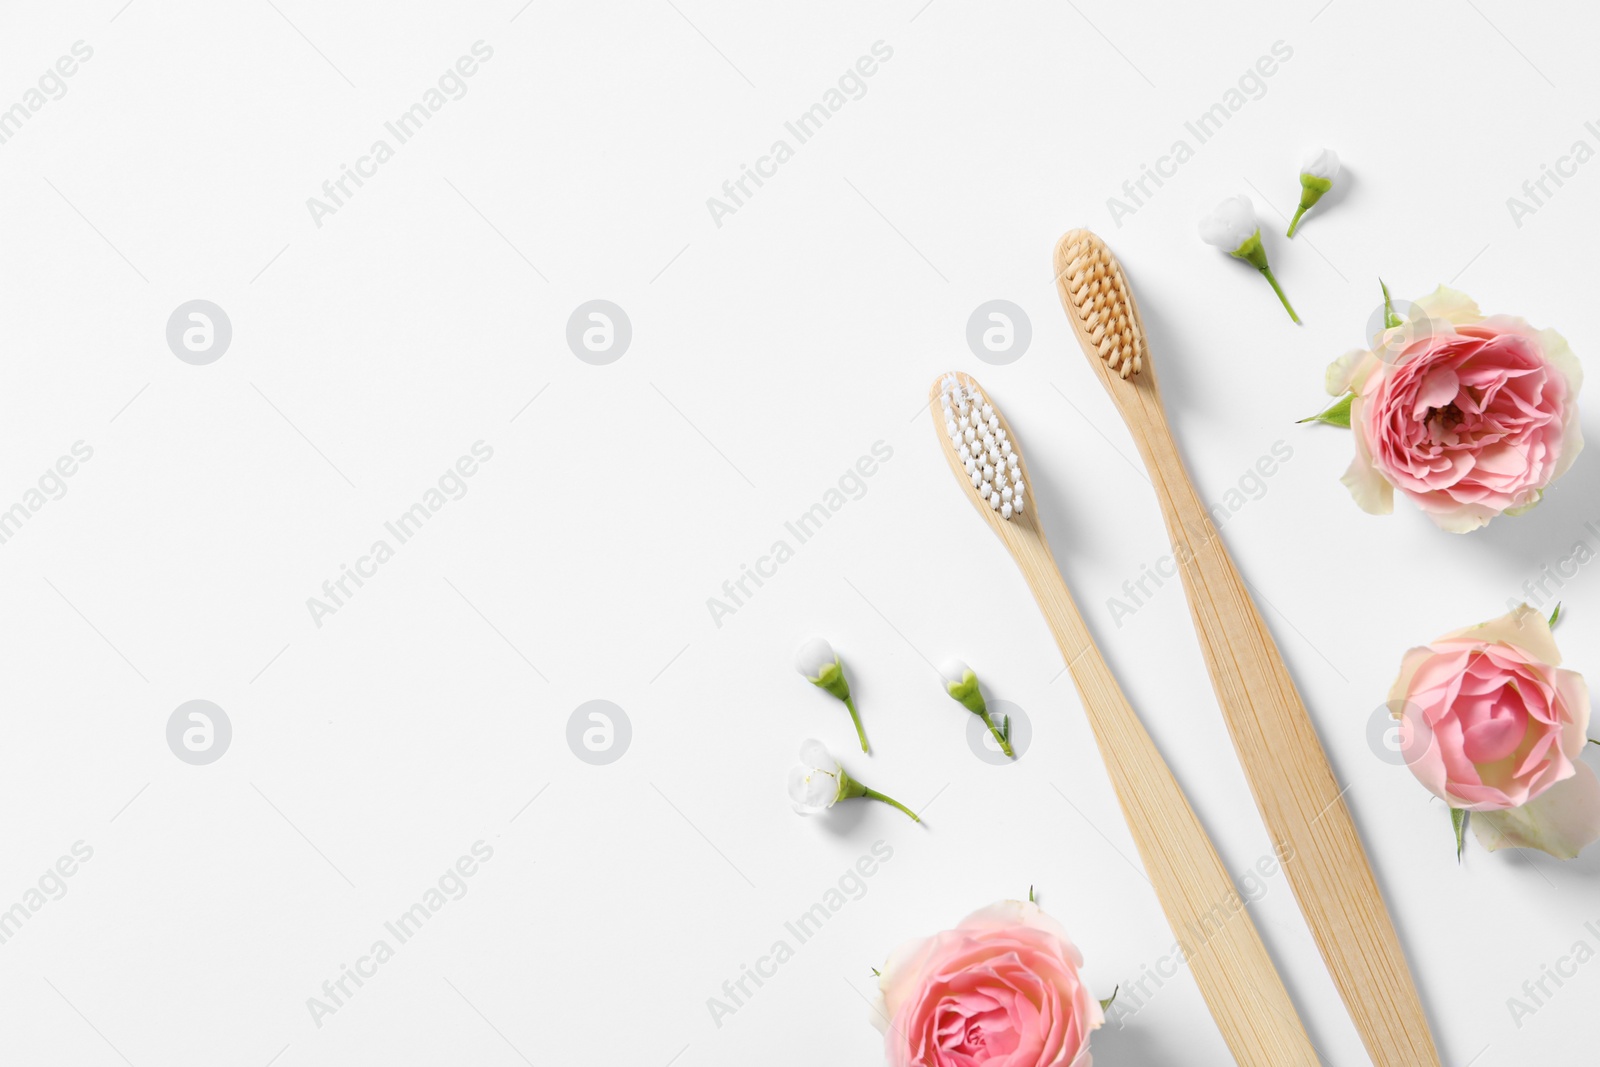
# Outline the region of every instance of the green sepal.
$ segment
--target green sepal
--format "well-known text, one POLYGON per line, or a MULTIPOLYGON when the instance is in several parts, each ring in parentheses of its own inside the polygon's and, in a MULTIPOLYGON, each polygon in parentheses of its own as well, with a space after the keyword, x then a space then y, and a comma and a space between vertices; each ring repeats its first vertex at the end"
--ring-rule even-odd
POLYGON ((1235 257, 1243 259, 1259 270, 1265 271, 1269 269, 1268 261, 1261 241, 1259 229, 1258 229, 1237 248, 1230 253, 1235 257))
POLYGON ((843 702, 850 698, 850 690, 841 665, 837 659, 831 663, 825 665, 817 677, 808 679, 815 685, 823 689, 843 702))
POLYGON ((1333 186, 1331 180, 1318 177, 1302 171, 1300 178, 1302 192, 1298 207, 1291 221, 1286 234, 1289 238, 1293 238, 1303 215, 1333 186))
POLYGON ((968 668, 960 681, 946 683, 947 694, 975 714, 983 715, 987 713, 987 708, 975 673, 968 668))
POLYGON ((1553 629, 1560 619, 1562 614, 1562 604, 1558 602, 1548 620, 1548 626, 1553 629))
POLYGON ((839 786, 835 801, 864 797, 883 802, 901 811, 915 822, 921 823, 920 816, 900 802, 889 796, 871 788, 852 778, 840 766, 839 771, 839 786))
POLYGON ((1316 421, 1347 429, 1351 427, 1351 406, 1356 395, 1352 391, 1341 398, 1322 412, 1297 421, 1298 424, 1316 421))
POLYGON ((1470 813, 1467 809, 1451 808, 1451 816, 1456 842, 1458 865, 1461 861, 1464 850, 1464 834, 1470 818, 1470 813))
POLYGON ((1109 998, 1098 1000, 1103 1012, 1108 1011, 1115 1001, 1120 990, 1120 984, 1115 986, 1113 992, 1109 998))
POLYGON ((1385 283, 1380 277, 1380 286, 1384 299, 1384 325, 1386 329, 1402 326, 1403 322, 1402 318, 1394 311, 1392 299, 1385 283))
POLYGON ((1313 206, 1332 186, 1331 180, 1302 172, 1300 176, 1300 181, 1302 188, 1300 206, 1306 208, 1313 206))

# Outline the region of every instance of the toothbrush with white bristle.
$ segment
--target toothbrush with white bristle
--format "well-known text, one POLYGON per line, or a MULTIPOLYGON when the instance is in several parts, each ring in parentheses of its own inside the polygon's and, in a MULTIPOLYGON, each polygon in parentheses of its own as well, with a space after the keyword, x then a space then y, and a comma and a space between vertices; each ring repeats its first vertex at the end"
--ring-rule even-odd
POLYGON ((929 402, 946 457, 966 493, 1016 561, 1036 599, 1072 675, 1128 825, 1172 931, 1185 948, 1189 968, 1237 1063, 1245 1067, 1317 1067, 1319 1059, 1246 909, 1232 905, 1242 899, 1183 792, 1127 700, 1095 644, 1058 570, 1026 488, 1032 484, 1018 441, 989 397, 972 377, 952 371, 933 382, 929 402))

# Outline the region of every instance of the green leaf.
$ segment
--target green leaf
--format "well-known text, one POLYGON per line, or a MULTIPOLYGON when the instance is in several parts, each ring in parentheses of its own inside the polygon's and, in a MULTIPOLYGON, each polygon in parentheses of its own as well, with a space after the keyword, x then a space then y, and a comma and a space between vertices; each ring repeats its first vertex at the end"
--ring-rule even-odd
POLYGON ((1355 392, 1350 392, 1323 411, 1314 415, 1297 421, 1297 425, 1313 421, 1318 421, 1331 425, 1348 429, 1351 424, 1351 406, 1355 397, 1355 392))
POLYGON ((1561 617, 1562 611, 1562 605, 1559 601, 1548 620, 1548 625, 1553 629, 1561 617))
POLYGON ((1464 835, 1471 813, 1465 809, 1451 808, 1451 817, 1456 840, 1458 865, 1460 863, 1464 849, 1464 835))
POLYGON ((1399 315, 1394 312, 1392 301, 1386 285, 1380 277, 1380 285, 1384 298, 1384 323, 1386 329, 1400 326, 1404 323, 1399 315))
POLYGON ((1110 997, 1103 999, 1099 1001, 1103 1012, 1109 1010, 1111 1006, 1114 1002, 1120 990, 1120 985, 1117 985, 1110 997))

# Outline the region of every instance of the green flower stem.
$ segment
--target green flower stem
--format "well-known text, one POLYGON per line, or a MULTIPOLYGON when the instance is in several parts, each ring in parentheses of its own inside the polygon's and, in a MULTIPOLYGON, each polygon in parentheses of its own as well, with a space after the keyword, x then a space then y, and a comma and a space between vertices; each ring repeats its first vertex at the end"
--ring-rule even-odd
POLYGON ((1007 757, 1016 758, 1009 741, 995 724, 988 712, 984 710, 981 714, 982 719, 1007 757))
POLYGON ((1301 321, 1273 274, 1270 267, 1263 266, 1259 268, 1261 272, 1271 286, 1294 323, 1301 325, 1301 321))
POLYGON ((920 823, 920 816, 893 798, 870 788, 852 778, 841 768, 839 774, 840 782, 836 800, 864 797, 886 803, 900 810, 914 821, 920 823))
POLYGON ((860 743, 862 751, 866 753, 870 751, 868 743, 860 717, 851 697, 847 695, 842 699, 853 721, 860 743))
POLYGON ((848 683, 841 664, 837 660, 824 666, 819 675, 811 680, 815 685, 837 698, 845 704, 852 718, 863 752, 869 752, 869 746, 859 714, 853 702, 848 683))
POLYGON ((1331 181, 1302 173, 1300 177, 1302 188, 1302 195, 1296 212, 1287 231, 1287 237, 1293 238, 1301 218, 1331 187, 1331 181))
POLYGON ((1290 223, 1286 236, 1292 239, 1302 217, 1308 208, 1306 205, 1302 204, 1297 209, 1290 223))
POLYGON ((877 800, 888 804, 898 809, 916 822, 920 823, 920 817, 900 802, 884 794, 869 788, 864 788, 863 796, 867 798, 877 800))
POLYGON ((1270 284, 1293 321, 1297 324, 1302 323, 1275 278, 1271 270, 1257 230, 1236 249, 1231 254, 1248 262, 1259 270, 1270 284))

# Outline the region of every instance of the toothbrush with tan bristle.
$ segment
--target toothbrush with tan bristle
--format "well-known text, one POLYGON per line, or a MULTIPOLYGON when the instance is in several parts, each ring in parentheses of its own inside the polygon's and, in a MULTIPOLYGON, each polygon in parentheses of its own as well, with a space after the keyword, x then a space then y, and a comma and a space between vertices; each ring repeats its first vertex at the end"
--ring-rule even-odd
POLYGON ((1098 650, 1058 570, 1027 491, 1032 482, 1012 430, 973 378, 952 372, 933 382, 929 404, 947 460, 968 496, 1014 558, 1037 601, 1073 677, 1126 820, 1173 933, 1186 950, 1188 966, 1236 1062, 1244 1067, 1314 1067, 1320 1062, 1235 887, 1205 831, 1098 650))
POLYGON ((1098 236, 1074 229, 1057 244, 1054 261, 1059 294, 1083 350, 1130 429, 1156 489, 1213 685, 1258 807, 1273 841, 1294 857, 1283 865, 1315 940, 1376 1067, 1426 1067, 1440 1062, 1403 950, 1334 775, 1282 657, 1189 477, 1167 424, 1138 309, 1119 263, 1098 236))

